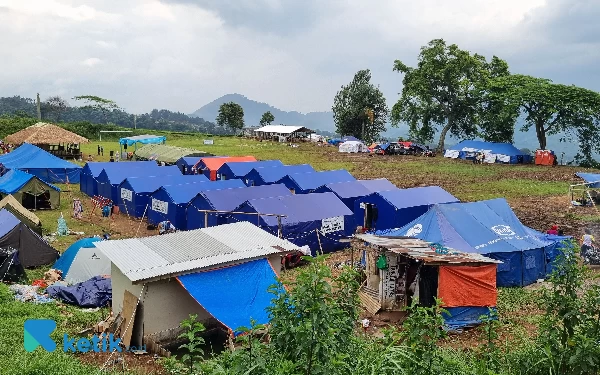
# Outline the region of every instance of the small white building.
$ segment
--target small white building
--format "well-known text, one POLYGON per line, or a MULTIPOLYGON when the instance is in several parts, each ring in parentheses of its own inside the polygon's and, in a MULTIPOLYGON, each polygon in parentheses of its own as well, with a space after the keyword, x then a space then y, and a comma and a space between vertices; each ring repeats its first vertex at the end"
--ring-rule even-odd
POLYGON ((259 138, 264 139, 276 139, 281 142, 283 142, 295 140, 308 139, 310 134, 315 132, 305 127, 299 126, 277 125, 267 125, 253 131, 259 138))
POLYGON ((266 290, 268 286, 274 283, 276 274, 280 272, 282 255, 299 250, 297 246, 286 240, 278 238, 248 222, 241 222, 157 236, 119 240, 99 241, 94 244, 111 260, 112 294, 112 308, 115 316, 122 312, 125 326, 134 317, 130 332, 132 345, 143 343, 153 348, 154 344, 178 336, 180 322, 191 314, 198 314, 198 320, 208 327, 226 327, 231 334, 242 325, 249 326, 250 318, 265 317, 264 310, 272 297, 266 290))

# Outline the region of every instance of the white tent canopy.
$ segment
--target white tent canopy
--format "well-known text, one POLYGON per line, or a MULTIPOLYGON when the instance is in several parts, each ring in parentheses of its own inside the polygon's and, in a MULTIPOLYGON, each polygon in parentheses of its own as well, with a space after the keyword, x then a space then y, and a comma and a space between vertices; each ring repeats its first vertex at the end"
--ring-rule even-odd
POLYGON ((359 141, 348 141, 341 143, 339 146, 339 152, 348 153, 354 153, 369 152, 368 147, 363 143, 359 141))

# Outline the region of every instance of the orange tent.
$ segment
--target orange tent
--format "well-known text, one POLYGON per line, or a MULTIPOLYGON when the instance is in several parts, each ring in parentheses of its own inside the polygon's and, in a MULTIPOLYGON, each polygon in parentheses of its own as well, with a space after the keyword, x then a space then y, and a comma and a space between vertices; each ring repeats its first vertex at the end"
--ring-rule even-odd
POLYGON ((538 165, 554 165, 555 159, 556 157, 552 151, 548 150, 538 150, 536 151, 535 160, 535 164, 538 165))
POLYGON ((252 156, 242 156, 240 157, 221 157, 201 158, 196 164, 196 168, 201 162, 205 167, 205 171, 207 168, 210 172, 209 179, 214 182, 217 178, 217 170, 224 164, 230 162, 253 162, 258 160, 252 156))
POLYGON ((440 266, 438 278, 438 296, 442 301, 442 307, 474 306, 489 307, 496 306, 497 300, 496 275, 497 264, 493 264, 474 267, 468 266, 440 266))

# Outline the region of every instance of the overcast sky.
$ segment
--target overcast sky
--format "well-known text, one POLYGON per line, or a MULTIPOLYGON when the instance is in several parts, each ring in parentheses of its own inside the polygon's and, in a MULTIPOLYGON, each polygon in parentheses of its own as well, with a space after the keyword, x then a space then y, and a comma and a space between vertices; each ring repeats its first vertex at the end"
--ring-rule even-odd
POLYGON ((333 98, 340 86, 349 82, 358 69, 371 68, 374 82, 380 85, 389 103, 395 102, 401 89, 402 75, 392 72, 393 60, 400 59, 413 66, 420 47, 435 38, 442 38, 461 47, 490 57, 495 54, 509 62, 512 72, 539 76, 600 91, 600 0, 205 0, 0 0, 0 43, 3 52, 0 61, 0 96, 20 95, 32 98, 39 91, 42 99, 57 94, 66 98, 88 94, 111 98, 130 112, 142 113, 158 107, 189 113, 222 95, 236 92, 283 109, 305 112, 330 110, 333 98))

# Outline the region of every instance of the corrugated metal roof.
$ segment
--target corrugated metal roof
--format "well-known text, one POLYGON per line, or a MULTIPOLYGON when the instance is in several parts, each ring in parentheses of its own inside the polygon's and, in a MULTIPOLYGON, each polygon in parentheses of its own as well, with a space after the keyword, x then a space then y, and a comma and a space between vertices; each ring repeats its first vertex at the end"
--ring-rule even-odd
POLYGON ((405 255, 414 259, 421 260, 427 263, 446 263, 450 264, 473 263, 501 263, 503 262, 475 253, 466 253, 451 249, 447 249, 449 253, 438 253, 431 247, 431 243, 418 239, 406 237, 391 237, 379 236, 368 234, 355 235, 355 237, 371 244, 383 247, 393 252, 405 255))
POLYGON ((94 244, 107 256, 124 275, 134 282, 160 277, 189 273, 227 263, 247 260, 264 257, 271 254, 289 251, 297 251, 298 247, 288 241, 272 235, 248 222, 235 223, 189 231, 150 237, 120 240, 99 241, 94 244))

